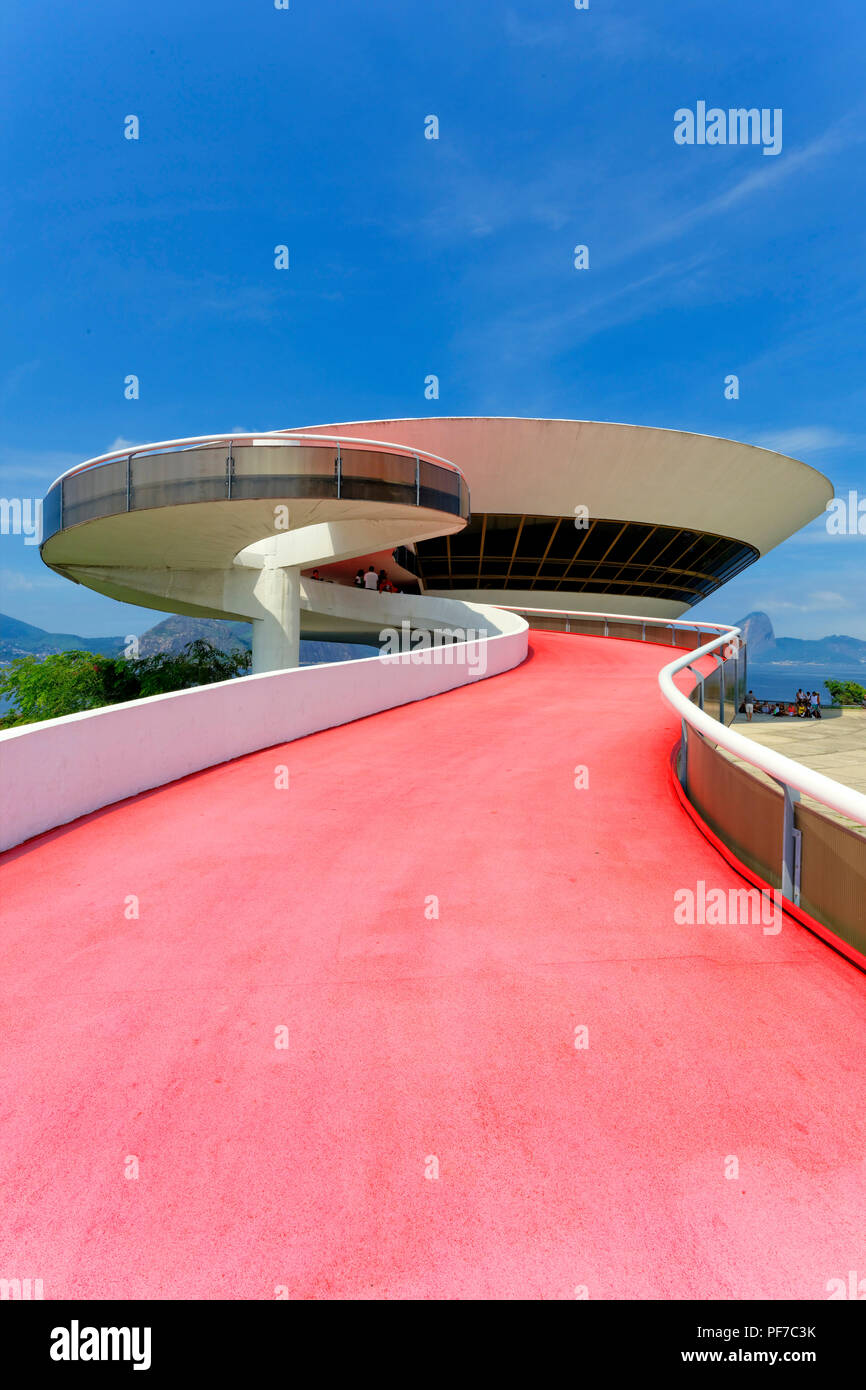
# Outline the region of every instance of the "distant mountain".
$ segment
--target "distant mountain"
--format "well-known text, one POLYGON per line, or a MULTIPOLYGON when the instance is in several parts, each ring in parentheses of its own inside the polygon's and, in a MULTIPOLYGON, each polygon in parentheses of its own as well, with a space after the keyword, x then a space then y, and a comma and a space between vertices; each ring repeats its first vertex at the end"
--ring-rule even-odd
POLYGON ((821 665, 829 667, 862 663, 866 668, 866 641, 845 635, 833 635, 819 639, 800 639, 775 636, 771 620, 766 613, 758 611, 750 613, 736 624, 742 629, 752 659, 763 664, 821 665))
POLYGON ((185 645, 194 640, 206 640, 222 651, 241 649, 249 650, 251 646, 250 623, 172 616, 145 631, 140 638, 140 654, 145 657, 161 652, 179 654, 185 645))
POLYGON ((771 621, 766 613, 760 612, 751 612, 746 617, 739 620, 736 624, 741 629, 751 655, 757 659, 766 651, 772 651, 775 645, 775 638, 771 621))
MULTIPOLYGON (((249 650, 251 646, 251 628, 250 623, 171 616, 144 632, 140 638, 140 655, 147 656, 162 652, 178 654, 188 642, 204 638, 223 651, 240 648, 249 650)), ((126 637, 85 638, 77 635, 52 633, 0 614, 0 664, 27 655, 42 657, 67 650, 83 650, 106 655, 121 655, 126 647, 126 637)), ((355 644, 307 641, 301 640, 301 665, 356 659, 376 653, 377 648, 355 644)))
POLYGON ((120 654, 124 645, 124 639, 119 637, 87 638, 72 634, 50 633, 42 629, 0 614, 0 662, 28 655, 43 656, 69 650, 82 650, 109 655, 120 654))

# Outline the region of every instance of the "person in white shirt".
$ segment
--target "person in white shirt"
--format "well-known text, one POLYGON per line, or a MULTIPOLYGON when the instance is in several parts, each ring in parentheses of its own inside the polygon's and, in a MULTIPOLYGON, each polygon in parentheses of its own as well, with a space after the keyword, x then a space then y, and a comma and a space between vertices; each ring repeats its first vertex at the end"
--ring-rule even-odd
POLYGON ((378 575, 374 568, 370 565, 364 576, 364 585, 367 590, 378 590, 378 575))

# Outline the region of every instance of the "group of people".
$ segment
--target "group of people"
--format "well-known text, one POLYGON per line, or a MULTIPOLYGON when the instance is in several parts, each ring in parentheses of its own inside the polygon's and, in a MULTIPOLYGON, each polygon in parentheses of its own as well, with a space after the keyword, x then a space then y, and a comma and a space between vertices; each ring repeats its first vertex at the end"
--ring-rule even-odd
POLYGON ((377 572, 371 564, 366 571, 359 569, 356 574, 353 587, 364 588, 368 590, 389 593, 395 593, 399 592, 388 577, 385 570, 381 569, 377 572))
MULTIPOLYGON (((359 568, 353 582, 354 587, 363 588, 367 590, 390 593, 400 593, 388 577, 384 568, 377 572, 371 564, 366 571, 359 568)), ((314 580, 321 581, 323 577, 317 567, 310 572, 308 577, 314 580)), ((324 582, 333 582, 331 579, 324 582)))
POLYGON ((802 689, 798 689, 794 702, 757 701, 753 691, 749 691, 744 702, 740 707, 740 712, 746 714, 747 721, 751 721, 755 712, 767 714, 778 717, 822 718, 820 693, 816 691, 808 692, 802 689))

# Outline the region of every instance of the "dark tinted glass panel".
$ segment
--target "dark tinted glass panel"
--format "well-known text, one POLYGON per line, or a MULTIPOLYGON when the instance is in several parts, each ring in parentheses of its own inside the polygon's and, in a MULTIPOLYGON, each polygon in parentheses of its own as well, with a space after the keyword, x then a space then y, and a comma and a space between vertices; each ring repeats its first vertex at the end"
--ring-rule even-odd
POLYGON ((137 457, 131 460, 131 509, 140 509, 224 499, 227 494, 227 446, 217 448, 137 457))
POLYGON ((420 542, 417 547, 418 571, 427 589, 469 588, 503 590, 548 589, 581 589, 593 593, 609 592, 636 598, 654 596, 692 605, 757 558, 754 548, 728 538, 662 526, 596 518, 586 527, 575 526, 574 519, 475 514, 463 532, 449 538, 420 542))
POLYGON ((126 508, 126 459, 84 470, 66 479, 63 484, 63 528, 89 520, 114 514, 126 508))
POLYGON ((469 494, 459 475, 449 468, 386 450, 347 449, 340 459, 342 476, 338 479, 338 454, 336 445, 291 444, 285 441, 231 446, 225 440, 215 445, 138 455, 84 469, 50 491, 43 506, 43 538, 75 524, 127 511, 220 500, 344 497, 405 506, 419 505, 457 515, 468 515, 469 494))
POLYGON ((409 487, 414 491, 416 478, 416 462, 414 457, 367 450, 354 450, 341 448, 341 459, 344 482, 353 478, 374 479, 409 487))
POLYGON ((42 529, 42 540, 46 539, 60 529, 61 523, 61 492, 62 484, 58 483, 50 489, 43 502, 42 529))

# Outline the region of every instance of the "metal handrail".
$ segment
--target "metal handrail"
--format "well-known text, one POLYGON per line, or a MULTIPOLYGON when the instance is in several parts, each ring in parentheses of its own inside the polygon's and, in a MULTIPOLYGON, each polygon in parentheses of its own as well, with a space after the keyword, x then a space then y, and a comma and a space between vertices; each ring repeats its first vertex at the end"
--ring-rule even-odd
POLYGON ((715 745, 766 774, 785 788, 792 788, 855 822, 866 826, 866 795, 809 768, 793 759, 761 745, 735 732, 698 707, 675 686, 673 676, 704 656, 711 656, 733 638, 741 639, 742 629, 733 626, 610 613, 555 609, 532 609, 514 605, 511 611, 555 616, 637 623, 708 630, 721 635, 666 665, 658 674, 658 682, 663 696, 679 715, 683 724, 694 729, 715 745))
POLYGON ((87 460, 70 468, 56 478, 52 486, 85 469, 113 461, 198 446, 247 445, 259 439, 277 443, 299 441, 314 447, 342 446, 362 448, 372 446, 385 452, 431 462, 455 473, 466 483, 465 475, 460 467, 451 461, 425 450, 388 442, 333 435, 313 434, 290 430, 277 430, 262 432, 230 433, 181 438, 119 449, 87 460))
POLYGON ((683 722, 738 759, 746 762, 762 771, 786 788, 793 788, 848 818, 866 826, 866 795, 809 768, 795 760, 755 742, 729 729, 697 707, 677 689, 672 678, 692 661, 713 654, 719 646, 742 634, 739 628, 731 628, 724 635, 664 667, 658 674, 659 685, 664 696, 680 716, 683 722))

